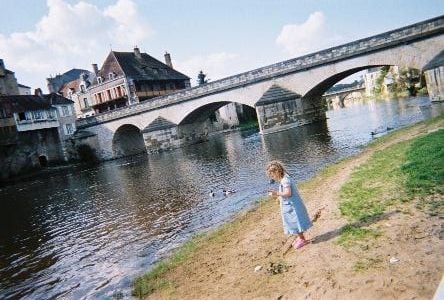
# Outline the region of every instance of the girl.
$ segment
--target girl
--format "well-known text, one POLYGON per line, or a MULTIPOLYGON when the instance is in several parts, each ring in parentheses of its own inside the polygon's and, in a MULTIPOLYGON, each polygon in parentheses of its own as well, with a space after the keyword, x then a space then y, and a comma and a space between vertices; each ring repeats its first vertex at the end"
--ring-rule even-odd
POLYGON ((274 197, 279 196, 280 200, 280 206, 284 230, 284 234, 297 235, 292 244, 295 249, 299 249, 308 243, 307 242, 303 233, 312 226, 312 224, 308 215, 306 208, 301 199, 294 181, 292 181, 290 177, 280 162, 276 161, 272 161, 268 165, 266 169, 267 176, 276 181, 280 181, 279 191, 273 190, 269 191, 269 195, 274 197))

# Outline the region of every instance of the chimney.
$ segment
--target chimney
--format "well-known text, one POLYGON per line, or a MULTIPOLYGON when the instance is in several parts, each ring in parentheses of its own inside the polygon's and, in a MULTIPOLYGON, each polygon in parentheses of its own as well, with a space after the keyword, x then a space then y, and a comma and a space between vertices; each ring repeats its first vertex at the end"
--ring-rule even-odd
POLYGON ((98 69, 98 65, 96 64, 92 64, 94 74, 97 75, 98 75, 99 71, 98 69))
POLYGON ((137 58, 141 59, 141 54, 139 49, 136 45, 136 47, 134 47, 134 53, 137 58))
POLYGON ((173 68, 171 57, 169 53, 167 52, 165 52, 164 57, 165 57, 165 61, 166 65, 167 65, 171 68, 173 68))
POLYGON ((42 90, 39 88, 38 88, 34 90, 34 95, 42 97, 43 95, 42 90))

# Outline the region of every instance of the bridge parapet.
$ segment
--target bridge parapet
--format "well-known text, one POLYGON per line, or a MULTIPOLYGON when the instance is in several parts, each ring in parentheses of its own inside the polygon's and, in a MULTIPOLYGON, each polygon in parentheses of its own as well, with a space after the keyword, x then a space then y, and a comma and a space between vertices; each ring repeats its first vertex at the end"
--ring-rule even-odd
POLYGON ((215 81, 196 87, 184 90, 167 95, 154 98, 147 101, 76 121, 79 128, 89 127, 101 123, 156 109, 162 107, 175 104, 222 91, 243 86, 308 69, 324 64, 333 62, 361 55, 378 50, 395 46, 401 43, 406 43, 438 34, 442 34, 444 30, 444 16, 440 16, 435 18, 366 38, 299 57, 270 65, 215 81))

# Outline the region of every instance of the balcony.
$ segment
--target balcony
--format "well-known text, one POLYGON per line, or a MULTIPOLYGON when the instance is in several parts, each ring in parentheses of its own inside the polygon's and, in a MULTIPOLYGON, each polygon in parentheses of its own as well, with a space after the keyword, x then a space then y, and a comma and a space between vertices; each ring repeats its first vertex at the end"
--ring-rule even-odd
POLYGON ((37 130, 41 129, 56 128, 60 125, 58 120, 54 118, 47 118, 49 119, 33 120, 16 120, 17 127, 17 131, 21 132, 26 131, 37 130))

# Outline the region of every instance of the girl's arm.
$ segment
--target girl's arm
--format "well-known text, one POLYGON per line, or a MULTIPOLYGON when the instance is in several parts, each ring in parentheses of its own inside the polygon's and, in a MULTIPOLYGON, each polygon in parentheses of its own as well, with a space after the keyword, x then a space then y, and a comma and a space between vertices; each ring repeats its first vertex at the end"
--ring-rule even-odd
POLYGON ((283 188, 283 192, 275 191, 271 191, 270 194, 272 196, 281 196, 286 198, 291 197, 291 186, 288 186, 283 188))

